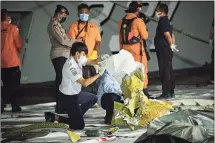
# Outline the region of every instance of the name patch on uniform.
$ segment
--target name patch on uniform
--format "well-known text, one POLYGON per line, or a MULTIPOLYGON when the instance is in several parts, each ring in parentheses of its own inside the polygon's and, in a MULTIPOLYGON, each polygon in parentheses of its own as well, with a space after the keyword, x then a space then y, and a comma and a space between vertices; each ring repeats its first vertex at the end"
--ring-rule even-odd
POLYGON ((70 68, 70 70, 74 76, 78 75, 78 73, 76 69, 74 68, 70 68))

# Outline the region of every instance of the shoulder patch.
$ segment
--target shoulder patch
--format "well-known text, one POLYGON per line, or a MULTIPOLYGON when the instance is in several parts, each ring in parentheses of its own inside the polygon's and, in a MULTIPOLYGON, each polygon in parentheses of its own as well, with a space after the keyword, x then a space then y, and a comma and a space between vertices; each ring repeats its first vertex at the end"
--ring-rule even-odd
POLYGON ((72 68, 74 67, 70 68, 70 70, 74 76, 78 75, 78 73, 76 69, 77 68, 72 68))
POLYGON ((60 26, 57 24, 53 24, 54 29, 55 28, 58 28, 60 26))

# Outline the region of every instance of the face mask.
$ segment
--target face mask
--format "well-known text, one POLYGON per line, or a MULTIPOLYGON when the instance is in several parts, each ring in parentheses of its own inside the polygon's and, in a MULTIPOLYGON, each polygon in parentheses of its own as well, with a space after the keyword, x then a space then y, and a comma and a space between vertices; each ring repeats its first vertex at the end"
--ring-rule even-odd
POLYGON ((156 12, 155 14, 157 18, 160 18, 161 14, 161 12, 156 12))
POLYGON ((79 17, 81 21, 88 21, 89 15, 87 14, 80 14, 79 17))
POLYGON ((62 23, 66 21, 66 17, 63 17, 60 21, 60 23, 62 23))
POLYGON ((65 18, 63 14, 60 14, 59 17, 60 21, 58 22, 62 23, 66 21, 66 16, 65 18))
POLYGON ((81 67, 85 65, 87 61, 87 57, 85 56, 83 56, 81 55, 78 60, 78 65, 81 67))
POLYGON ((9 24, 11 24, 11 20, 10 19, 9 24))

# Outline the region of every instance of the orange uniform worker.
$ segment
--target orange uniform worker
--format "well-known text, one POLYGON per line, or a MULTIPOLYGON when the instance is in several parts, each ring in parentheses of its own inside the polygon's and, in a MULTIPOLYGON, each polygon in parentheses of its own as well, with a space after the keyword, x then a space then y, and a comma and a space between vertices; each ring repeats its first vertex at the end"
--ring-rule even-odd
POLYGON ((20 52, 21 54, 22 46, 23 46, 21 37, 19 33, 19 29, 14 25, 10 24, 11 22, 11 18, 8 14, 7 10, 5 9, 1 9, 1 79, 3 83, 2 92, 2 97, 1 112, 4 112, 4 108, 6 103, 10 103, 12 107, 12 112, 16 112, 21 111, 21 107, 16 104, 16 99, 18 94, 17 92, 20 85, 21 72, 19 68, 21 64, 21 63, 19 56, 20 52))
POLYGON ((81 40, 87 45, 88 49, 88 58, 95 59, 97 58, 97 56, 100 46, 101 41, 101 37, 99 27, 95 24, 89 21, 88 22, 89 14, 89 6, 85 4, 80 4, 78 7, 78 14, 79 20, 78 20, 70 26, 68 33, 68 37, 73 38, 77 38, 75 39, 81 40))
POLYGON ((142 19, 138 18, 139 13, 141 10, 142 5, 138 2, 137 1, 133 1, 129 4, 129 8, 127 11, 126 9, 127 15, 119 21, 118 25, 119 33, 119 37, 120 49, 123 49, 129 51, 133 56, 135 60, 135 61, 143 63, 145 70, 146 71, 144 76, 145 80, 144 84, 143 91, 146 96, 150 97, 147 87, 148 85, 148 78, 147 74, 148 72, 147 59, 145 51, 143 46, 144 46, 143 40, 149 39, 148 38, 148 34, 147 29, 142 19))
MULTIPOLYGON (((88 59, 89 59, 93 60, 98 58, 98 53, 100 46, 101 40, 101 36, 99 28, 97 25, 89 21, 89 17, 90 11, 89 6, 86 4, 83 3, 78 6, 78 14, 79 20, 78 20, 70 26, 68 33, 68 37, 70 38, 74 38, 82 41, 87 45, 88 51, 88 59)), ((94 67, 89 65, 87 65, 83 67, 83 76, 84 78, 88 78, 95 75, 96 73, 96 71, 94 67)), ((96 94, 97 92, 97 85, 95 84, 93 84, 86 88, 83 87, 83 91, 90 92, 96 94)))

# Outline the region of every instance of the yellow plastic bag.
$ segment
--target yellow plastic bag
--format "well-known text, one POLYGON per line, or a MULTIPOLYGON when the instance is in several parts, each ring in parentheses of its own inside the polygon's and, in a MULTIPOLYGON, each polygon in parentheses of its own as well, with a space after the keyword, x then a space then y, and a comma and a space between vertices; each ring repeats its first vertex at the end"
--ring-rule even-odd
POLYGON ((98 52, 94 50, 93 50, 92 54, 88 57, 88 59, 93 60, 97 59, 98 57, 98 52))
POLYGON ((149 100, 145 100, 147 101, 141 106, 137 112, 137 114, 141 117, 139 123, 141 126, 145 126, 153 120, 153 119, 161 117, 167 114, 167 112, 168 114, 171 108, 172 110, 172 103, 170 102, 165 101, 151 100, 153 101, 149 100))
POLYGON ((151 100, 146 97, 142 91, 144 82, 144 77, 141 71, 142 70, 136 70, 131 76, 127 76, 123 78, 122 83, 122 90, 124 94, 125 103, 123 104, 115 102, 114 103, 114 118, 113 116, 112 124, 119 126, 123 126, 128 125, 131 130, 135 130, 141 126, 145 126, 153 120, 153 119, 166 115, 172 107, 172 103, 170 102, 161 101, 155 100, 151 100), (136 115, 134 112, 135 109, 138 109, 136 115))
POLYGON ((137 118, 132 117, 132 116, 128 108, 128 107, 121 103, 115 102, 114 103, 114 117, 112 119, 112 125, 119 126, 128 126, 131 130, 135 130, 139 128, 140 127, 139 124, 139 119, 137 118))
POLYGON ((134 74, 135 76, 139 78, 143 83, 144 81, 144 75, 141 70, 142 69, 137 69, 135 73, 134 74))
POLYGON ((114 102, 114 118, 113 116, 111 124, 118 126, 125 126, 127 125, 126 121, 122 120, 127 116, 125 115, 130 116, 131 116, 129 109, 127 109, 125 105, 121 103, 117 102, 114 102))
POLYGON ((131 117, 135 116, 134 115, 134 110, 140 107, 140 93, 132 93, 132 97, 129 101, 128 105, 127 106, 131 114, 131 117))
POLYGON ((131 99, 132 97, 132 93, 139 92, 143 90, 143 81, 141 80, 144 80, 140 78, 142 78, 141 74, 143 73, 139 70, 136 70, 135 73, 130 76, 127 76, 122 79, 122 91, 124 94, 124 99, 128 99, 127 98, 131 99))

